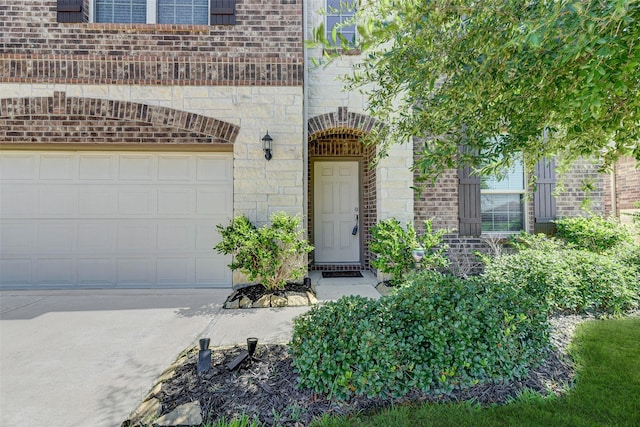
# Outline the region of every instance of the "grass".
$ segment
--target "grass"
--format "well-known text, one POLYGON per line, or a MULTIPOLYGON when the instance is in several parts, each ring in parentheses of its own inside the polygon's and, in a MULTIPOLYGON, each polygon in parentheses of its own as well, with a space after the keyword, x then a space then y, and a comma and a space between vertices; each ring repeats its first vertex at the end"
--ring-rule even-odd
POLYGON ((562 397, 544 397, 532 392, 525 392, 509 404, 483 407, 469 403, 425 405, 416 407, 399 406, 374 414, 363 414, 358 416, 338 418, 324 417, 316 423, 315 427, 416 426, 571 426, 640 426, 640 318, 592 321, 586 322, 579 326, 570 351, 576 363, 577 374, 575 387, 562 397))

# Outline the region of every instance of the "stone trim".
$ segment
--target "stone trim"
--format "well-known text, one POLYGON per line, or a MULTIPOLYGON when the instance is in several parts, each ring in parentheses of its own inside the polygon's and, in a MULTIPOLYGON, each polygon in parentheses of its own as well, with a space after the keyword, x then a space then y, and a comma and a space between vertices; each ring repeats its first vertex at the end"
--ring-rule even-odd
POLYGON ((178 85, 183 86, 301 86, 303 81, 303 66, 299 60, 282 58, 223 58, 195 56, 191 57, 141 56, 43 55, 5 54, 0 60, 0 82, 26 83, 96 84, 178 85))
POLYGON ((199 114, 176 110, 169 108, 125 101, 91 98, 67 97, 65 92, 56 91, 51 97, 11 98, 0 99, 0 141, 8 143, 94 142, 117 143, 146 142, 160 144, 197 143, 234 144, 239 132, 239 126, 199 114), (86 133, 86 129, 92 125, 101 138, 94 138, 86 133), (119 122, 124 122, 127 128, 112 127, 119 122), (136 132, 152 138, 148 141, 142 139, 136 132), (127 139, 120 136, 126 134, 132 134, 127 139), (42 131, 38 131, 36 125, 42 125, 42 131), (154 138, 155 133, 166 136, 154 138))

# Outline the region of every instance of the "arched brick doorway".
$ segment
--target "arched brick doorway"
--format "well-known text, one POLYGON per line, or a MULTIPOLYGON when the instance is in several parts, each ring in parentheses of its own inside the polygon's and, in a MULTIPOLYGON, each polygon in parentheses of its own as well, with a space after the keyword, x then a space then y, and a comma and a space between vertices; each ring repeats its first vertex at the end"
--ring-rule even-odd
POLYGON ((376 169, 372 165, 375 155, 375 146, 362 143, 363 136, 377 126, 377 122, 370 117, 355 113, 348 113, 346 108, 340 108, 337 113, 331 113, 312 118, 309 122, 308 157, 308 225, 309 240, 317 249, 311 255, 309 269, 314 270, 347 270, 370 269, 371 254, 369 248, 369 243, 371 239, 370 230, 376 221, 376 169), (325 234, 321 224, 327 222, 320 212, 320 204, 327 203, 325 197, 318 190, 319 180, 324 179, 319 168, 329 170, 334 167, 345 171, 352 170, 357 173, 347 180, 356 180, 351 184, 343 182, 339 185, 356 186, 357 200, 349 196, 348 205, 342 218, 344 226, 336 232, 336 239, 342 239, 342 243, 349 244, 349 240, 358 247, 354 249, 358 254, 343 254, 338 247, 332 257, 325 248, 318 248, 325 234), (357 225, 357 233, 353 235, 352 225, 357 225))

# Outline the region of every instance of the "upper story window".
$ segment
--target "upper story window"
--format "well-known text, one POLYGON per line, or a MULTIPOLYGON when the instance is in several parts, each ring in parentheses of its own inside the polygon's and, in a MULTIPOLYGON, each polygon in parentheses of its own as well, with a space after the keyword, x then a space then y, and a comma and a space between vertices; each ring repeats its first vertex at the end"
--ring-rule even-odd
POLYGON ((522 160, 518 158, 504 176, 498 177, 493 176, 481 177, 480 183, 481 199, 481 222, 482 232, 517 232, 525 229, 525 206, 524 202, 525 188, 525 174, 522 160))
POLYGON ((327 0, 326 15, 326 37, 330 42, 339 45, 342 43, 338 37, 334 43, 334 30, 343 36, 349 44, 355 44, 356 36, 356 27, 353 21, 355 14, 355 0, 348 1, 342 0, 327 0))
POLYGON ((208 0, 156 0, 157 4, 158 18, 157 22, 163 24, 183 24, 206 25, 209 23, 208 15, 209 17, 208 0))
POLYGON ((229 0, 94 0, 93 21, 99 23, 128 23, 169 24, 214 25, 218 24, 227 25, 235 25, 235 1, 229 0))
POLYGON ((147 13, 147 0, 95 0, 95 22, 102 23, 146 23, 147 13))

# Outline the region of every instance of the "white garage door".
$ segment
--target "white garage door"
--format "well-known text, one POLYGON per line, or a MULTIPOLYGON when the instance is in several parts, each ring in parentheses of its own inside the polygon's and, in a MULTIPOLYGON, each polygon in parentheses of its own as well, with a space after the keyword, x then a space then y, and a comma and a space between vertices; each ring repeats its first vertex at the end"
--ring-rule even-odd
POLYGON ((72 152, 7 151, 0 154, 0 286, 5 288, 34 287, 68 288, 77 287, 231 287, 230 257, 218 255, 212 248, 220 240, 215 225, 228 222, 232 216, 232 153, 72 152))

